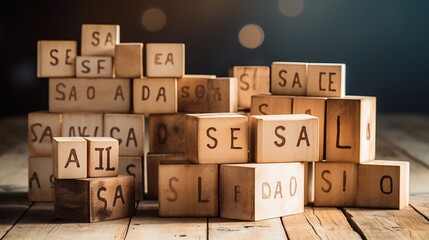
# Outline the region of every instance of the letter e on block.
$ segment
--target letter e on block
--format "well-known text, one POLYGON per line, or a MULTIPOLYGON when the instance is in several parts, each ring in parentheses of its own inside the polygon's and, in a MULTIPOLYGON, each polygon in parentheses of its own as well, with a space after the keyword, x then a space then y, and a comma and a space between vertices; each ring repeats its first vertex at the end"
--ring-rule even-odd
POLYGON ((308 65, 307 92, 307 96, 326 97, 344 97, 345 95, 346 73, 345 75, 346 64, 333 64, 311 63, 308 65))
POLYGON ((44 77, 74 77, 76 68, 75 62, 77 54, 77 41, 38 41, 38 45, 37 72, 37 77, 41 78, 44 77))
POLYGON ((146 45, 146 73, 148 77, 183 77, 185 70, 185 45, 181 43, 150 43, 146 45))

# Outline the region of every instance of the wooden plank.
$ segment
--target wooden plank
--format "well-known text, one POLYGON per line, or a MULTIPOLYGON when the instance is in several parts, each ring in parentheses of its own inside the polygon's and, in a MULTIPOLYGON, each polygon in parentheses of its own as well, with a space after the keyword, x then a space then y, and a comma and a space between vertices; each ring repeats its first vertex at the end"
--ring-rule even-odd
POLYGON ((0 157, 0 192, 14 193, 15 192, 26 193, 28 190, 28 144, 24 139, 22 142, 13 146, 7 151, 3 153, 0 157))
POLYGON ((425 194, 414 195, 410 196, 410 203, 413 208, 422 215, 429 221, 429 193, 425 193, 425 194))
POLYGON ((29 207, 30 206, 30 202, 23 202, 5 205, 2 201, 0 207, 0 239, 2 239, 8 232, 18 220, 26 211, 29 207))

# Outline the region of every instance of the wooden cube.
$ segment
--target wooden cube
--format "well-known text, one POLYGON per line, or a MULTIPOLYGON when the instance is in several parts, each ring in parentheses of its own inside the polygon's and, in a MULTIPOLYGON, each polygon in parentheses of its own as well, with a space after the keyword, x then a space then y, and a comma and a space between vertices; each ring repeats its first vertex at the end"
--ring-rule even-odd
POLYGON ((304 212, 304 163, 277 163, 275 164, 226 164, 220 166, 220 194, 219 198, 220 204, 220 213, 221 217, 226 218, 255 221, 295 214, 304 212))
POLYGON ((208 79, 214 79, 217 77, 214 75, 185 75, 178 79, 177 83, 178 95, 178 112, 185 112, 194 113, 205 112, 208 108, 208 95, 209 95, 207 87, 208 83, 208 79))
POLYGON ((354 206, 357 189, 357 164, 348 163, 315 162, 314 199, 314 206, 335 207, 339 207, 354 206))
POLYGON ((119 44, 120 40, 120 25, 113 25, 91 24, 82 24, 81 43, 81 56, 115 56, 115 45, 119 44))
POLYGON ((103 137, 103 114, 93 113, 63 113, 62 116, 61 135, 64 137, 103 137))
POLYGON ((319 161, 319 142, 318 118, 316 117, 304 114, 287 114, 285 115, 255 115, 250 117, 251 145, 251 160, 259 163, 268 162, 286 162, 319 161))
POLYGON ((77 41, 38 41, 37 46, 37 77, 41 78, 44 77, 74 77, 76 68, 75 62, 77 54, 77 41))
POLYGON ((293 98, 290 96, 280 96, 264 94, 254 95, 251 98, 251 102, 250 115, 264 115, 285 114, 292 114, 292 106, 293 98))
POLYGON ((76 56, 76 77, 81 78, 94 78, 113 77, 113 64, 112 57, 104 56, 76 56))
POLYGON ((51 78, 49 81, 49 112, 76 112, 80 111, 89 112, 130 112, 131 108, 130 102, 131 96, 131 83, 129 79, 118 79, 100 78, 96 79, 86 78, 51 78))
POLYGON ((141 79, 133 79, 133 99, 134 113, 142 113, 148 115, 154 113, 173 113, 177 112, 177 78, 145 78, 141 79))
POLYGON ((183 77, 185 70, 185 45, 181 43, 150 43, 146 45, 146 73, 148 77, 183 77))
POLYGON ((181 113, 176 113, 174 114, 151 114, 149 120, 150 127, 149 130, 149 151, 153 153, 185 153, 185 114, 181 113))
POLYGON ((271 66, 271 93, 279 95, 293 95, 298 96, 307 94, 307 71, 308 63, 292 62, 273 62, 271 66))
POLYGON ((134 182, 133 176, 125 176, 121 175, 117 177, 91 178, 67 180, 56 180, 54 185, 55 189, 55 215, 57 218, 66 219, 83 222, 96 222, 134 216, 135 209, 134 182))
POLYGON ((345 98, 331 99, 327 99, 326 130, 326 159, 329 161, 360 163, 375 159, 376 127, 376 97, 369 97, 349 96, 345 98))
POLYGON ((86 137, 88 144, 87 150, 88 152, 88 177, 113 177, 118 176, 118 169, 119 149, 119 145, 118 140, 110 137, 86 137))
POLYGON ((119 141, 119 152, 120 156, 144 156, 144 140, 145 120, 144 115, 138 114, 110 114, 106 113, 104 116, 104 136, 109 137, 113 137, 119 141))
POLYGON ((220 164, 225 163, 246 163, 248 160, 248 118, 242 115, 234 113, 220 113, 216 114, 187 114, 185 122, 185 151, 186 155, 192 162, 201 164, 212 163, 216 163, 220 164))
POLYGON ((122 78, 143 78, 143 43, 122 43, 115 46, 115 77, 122 78))
POLYGON ((358 165, 357 190, 356 206, 360 207, 381 208, 388 208, 401 209, 409 205, 409 175, 410 173, 409 162, 397 161, 392 161, 374 160, 358 165))
POLYGON ((214 164, 210 164, 206 165, 159 165, 159 216, 166 217, 213 217, 218 216, 218 166, 214 164))
POLYGON ((310 96, 337 97, 345 97, 346 73, 346 64, 335 64, 315 63, 311 63, 308 65, 307 80, 307 95, 310 96))
POLYGON ((129 175, 134 177, 135 195, 135 200, 138 201, 143 200, 144 187, 143 184, 143 161, 142 157, 137 156, 139 157, 119 157, 119 161, 118 172, 121 175, 129 175))
POLYGON ((55 195, 53 187, 54 180, 53 171, 53 161, 52 157, 29 157, 28 162, 28 176, 29 180, 28 199, 30 201, 55 201, 55 195))
POLYGON ((62 116, 61 114, 44 112, 33 112, 28 114, 28 136, 29 156, 52 156, 52 138, 61 136, 61 122, 62 116))
POLYGON ((211 113, 228 112, 237 112, 238 95, 237 94, 237 79, 234 77, 231 78, 227 77, 221 77, 223 78, 209 79, 207 81, 207 87, 208 91, 207 98, 207 102, 205 112, 211 113))
POLYGON ((87 142, 84 138, 80 137, 53 137, 53 174, 56 179, 71 179, 86 178, 87 176, 88 163, 87 159, 87 142))
POLYGON ((236 77, 238 80, 238 107, 241 109, 250 109, 251 105, 251 96, 259 94, 266 94, 270 92, 270 68, 267 66, 235 66, 230 69, 230 76, 236 77))

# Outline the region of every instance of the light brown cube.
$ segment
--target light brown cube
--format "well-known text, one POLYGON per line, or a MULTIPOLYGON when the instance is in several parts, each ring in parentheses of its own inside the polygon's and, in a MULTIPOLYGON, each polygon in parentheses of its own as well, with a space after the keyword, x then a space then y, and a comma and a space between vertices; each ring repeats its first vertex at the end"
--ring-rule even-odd
POLYGON ((289 96, 280 96, 274 95, 263 94, 259 95, 253 95, 251 101, 250 115, 264 115, 285 114, 292 114, 292 107, 293 97, 289 96))
POLYGON ((54 201, 55 197, 53 185, 54 181, 53 170, 53 161, 52 157, 29 157, 28 162, 28 176, 29 180, 28 199, 30 201, 54 201))
POLYGON ((185 75, 178 79, 177 83, 178 95, 178 111, 183 112, 194 113, 207 112, 208 108, 208 103, 209 95, 207 87, 208 85, 208 79, 214 79, 217 77, 214 75, 185 75))
POLYGON ((120 40, 120 26, 118 25, 89 24, 82 24, 81 43, 81 56, 114 56, 115 52, 115 45, 119 44, 120 40))
POLYGON ((138 157, 119 157, 119 162, 118 171, 119 175, 129 175, 134 177, 135 195, 135 200, 138 201, 143 200, 143 195, 144 191, 143 184, 143 161, 142 157, 136 156, 138 157))
POLYGON ((346 68, 346 64, 341 64, 311 63, 308 65, 307 82, 307 96, 328 97, 345 97, 346 74, 345 76, 346 68))
POLYGON ((173 77, 177 78, 183 76, 185 72, 185 45, 181 43, 150 43, 146 45, 146 73, 148 77, 173 77))
POLYGON ((28 136, 29 156, 52 156, 52 138, 61 136, 61 123, 62 115, 57 113, 39 112, 33 112, 28 114, 28 136))
POLYGON ((133 79, 133 99, 134 113, 141 113, 147 115, 154 113, 173 113, 177 112, 177 78, 145 78, 141 79, 133 79))
POLYGON ((103 114, 93 113, 63 113, 62 116, 61 135, 64 137, 103 137, 103 114))
POLYGON ((84 138, 80 137, 53 137, 53 174, 56 179, 73 179, 86 178, 87 176, 88 163, 87 152, 87 142, 84 138))
POLYGON ((113 77, 113 64, 112 57, 102 56, 76 56, 76 77, 81 78, 109 78, 113 77))
POLYGON ((149 151, 153 153, 185 153, 185 114, 181 113, 175 113, 173 114, 151 114, 149 120, 149 151))
POLYGON ((115 77, 122 78, 143 78, 143 43, 122 43, 115 46, 115 77))
POLYGON ((271 66, 271 93, 277 95, 293 95, 298 96, 307 94, 307 69, 308 63, 292 62, 273 62, 271 66))
POLYGON ((88 144, 87 151, 88 149, 88 177, 113 177, 118 176, 118 169, 119 149, 119 145, 118 140, 108 137, 86 137, 88 144))
POLYGON ((41 78, 46 77, 74 77, 76 68, 75 62, 77 54, 77 41, 38 41, 37 46, 37 77, 41 78))

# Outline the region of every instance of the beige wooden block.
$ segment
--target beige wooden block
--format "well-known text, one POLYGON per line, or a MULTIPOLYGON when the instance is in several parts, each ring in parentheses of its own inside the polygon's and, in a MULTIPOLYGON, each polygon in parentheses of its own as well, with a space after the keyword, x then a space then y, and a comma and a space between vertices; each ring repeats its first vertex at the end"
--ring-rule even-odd
POLYGON ((265 94, 261 94, 259 95, 253 95, 251 98, 251 102, 250 115, 263 115, 284 114, 292 114, 292 107, 293 97, 289 96, 280 96, 265 94))
POLYGON ((213 79, 217 77, 214 75, 185 75, 178 79, 177 83, 178 95, 178 111, 181 112, 197 113, 202 112, 207 112, 208 99, 209 93, 207 88, 208 84, 208 79, 213 79))
POLYGON ((220 164, 225 163, 246 163, 248 160, 248 117, 234 113, 214 113, 212 114, 187 114, 185 122, 185 154, 192 162, 201 164, 212 163, 216 163, 220 164))
POLYGON ((255 115, 250 117, 251 145, 251 160, 259 163, 268 162, 288 162, 319 161, 319 142, 318 118, 316 117, 304 114, 287 114, 285 115, 255 115))
POLYGON ((271 93, 278 95, 292 95, 299 96, 307 94, 307 71, 308 63, 294 62, 273 62, 271 66, 271 93))
POLYGON ((376 128, 376 97, 348 96, 344 98, 332 99, 327 99, 326 130, 326 159, 329 161, 361 163, 375 158, 376 128))
POLYGON ((101 78, 105 77, 106 78, 113 77, 113 62, 112 57, 106 56, 76 56, 76 77, 81 78, 101 78))
POLYGON ((120 44, 120 25, 88 24, 82 24, 81 43, 81 56, 114 56, 115 52, 115 45, 120 44))
POLYGON ((315 162, 315 177, 314 202, 314 206, 337 207, 354 206, 357 189, 357 164, 348 163, 315 162))
POLYGON ((141 113, 147 115, 154 113, 173 113, 177 112, 177 78, 145 78, 141 79, 133 79, 133 103, 134 113, 141 113))
POLYGON ((149 151, 153 153, 185 153, 185 114, 181 113, 175 113, 173 114, 151 114, 149 120, 149 151))
POLYGON ((75 112, 79 111, 92 112, 130 112, 131 108, 131 81, 128 79, 118 79, 100 78, 96 79, 86 78, 51 78, 49 81, 49 112, 75 112))
POLYGON ((143 43, 122 43, 115 46, 115 77, 122 78, 143 78, 143 43))
POLYGON ((409 162, 401 161, 394 161, 374 160, 358 165, 357 190, 356 206, 360 207, 381 208, 388 208, 401 209, 409 205, 409 179, 410 171, 409 162))
POLYGON ((144 140, 145 120, 144 115, 138 114, 114 114, 106 113, 104 116, 104 137, 111 137, 117 139, 119 142, 119 152, 120 156, 144 156, 144 140))
POLYGON ((119 143, 116 139, 109 137, 86 137, 88 144, 87 150, 88 152, 88 177, 114 177, 118 176, 118 170, 119 148, 119 143))
POLYGON ((71 179, 86 178, 87 176, 88 163, 87 159, 87 142, 84 138, 80 137, 53 137, 53 174, 56 179, 71 179))
POLYGON ((315 63, 311 63, 308 65, 307 80, 307 95, 310 96, 336 97, 345 97, 346 73, 346 64, 315 63))
POLYGON ((61 136, 61 122, 62 116, 61 114, 44 112, 33 112, 28 114, 28 136, 29 156, 52 156, 52 138, 61 136))
POLYGON ((103 114, 95 113, 62 113, 61 137, 103 137, 103 114))
POLYGON ((166 217, 213 217, 218 216, 218 166, 214 164, 207 165, 159 165, 159 216, 166 217))
POLYGON ((259 94, 266 94, 270 92, 270 68, 267 66, 233 66, 230 71, 230 76, 236 77, 238 80, 238 107, 241 109, 250 109, 251 105, 251 96, 259 94))
POLYGON ((55 197, 53 185, 54 181, 53 170, 53 161, 52 157, 29 157, 28 162, 28 176, 29 180, 28 199, 30 201, 54 201, 55 197))
POLYGON ((237 112, 238 107, 237 83, 237 79, 234 77, 220 77, 213 79, 207 79, 208 87, 208 93, 207 98, 208 98, 206 106, 206 112, 212 113, 227 112, 237 112))
POLYGON ((185 72, 185 45, 181 43, 150 43, 146 45, 146 73, 148 77, 182 77, 185 72))
POLYGON ((91 178, 67 180, 56 180, 54 185, 56 202, 55 203, 55 217, 62 219, 66 219, 83 222, 96 222, 121 218, 130 217, 134 215, 135 210, 134 181, 133 176, 125 176, 121 175, 117 177, 91 178))
POLYGON ((220 194, 219 198, 220 204, 220 213, 221 217, 226 218, 255 221, 295 214, 304 212, 304 163, 276 163, 274 164, 225 164, 220 166, 220 194))
POLYGON ((135 200, 138 201, 143 200, 144 187, 143 184, 143 161, 142 157, 136 156, 138 157, 119 157, 119 162, 118 171, 119 175, 129 175, 134 177, 135 195, 135 200))
POLYGON ((41 78, 44 77, 75 77, 75 62, 77 54, 77 41, 38 41, 37 46, 37 77, 41 78))

